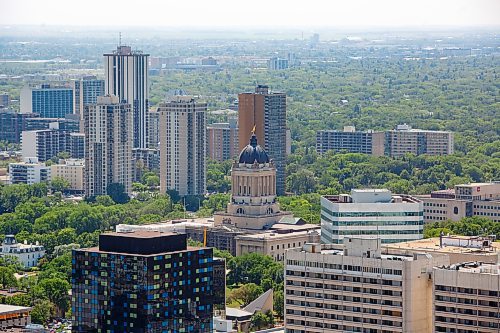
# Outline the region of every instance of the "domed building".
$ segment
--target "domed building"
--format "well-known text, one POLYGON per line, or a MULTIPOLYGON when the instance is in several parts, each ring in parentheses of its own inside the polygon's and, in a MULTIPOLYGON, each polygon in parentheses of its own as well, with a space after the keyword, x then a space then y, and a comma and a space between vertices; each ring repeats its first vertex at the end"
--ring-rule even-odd
POLYGON ((231 200, 225 213, 216 213, 214 216, 215 225, 226 224, 230 224, 239 228, 259 230, 268 229, 273 225, 277 223, 284 217, 294 217, 290 212, 281 212, 276 199, 276 167, 265 151, 257 142, 257 136, 253 133, 248 144, 241 152, 238 160, 234 162, 231 173, 232 181, 232 187, 231 200))

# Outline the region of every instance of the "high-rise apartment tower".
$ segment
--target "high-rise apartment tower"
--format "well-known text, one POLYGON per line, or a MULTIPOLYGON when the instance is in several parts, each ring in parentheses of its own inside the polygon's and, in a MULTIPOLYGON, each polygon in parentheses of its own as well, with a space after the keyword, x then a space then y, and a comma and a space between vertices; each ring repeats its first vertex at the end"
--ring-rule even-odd
POLYGON ((149 54, 144 54, 140 51, 132 51, 131 47, 127 46, 118 46, 116 50, 111 53, 104 54, 105 62, 105 94, 114 95, 118 97, 120 103, 129 103, 133 112, 133 128, 134 148, 146 148, 147 144, 148 96, 148 60, 149 54))
POLYGON ((206 191, 206 117, 207 103, 196 101, 193 97, 185 96, 177 96, 172 101, 161 103, 158 109, 159 114, 160 148, 160 189, 162 194, 169 190, 177 190, 181 196, 188 195, 203 195, 206 191))
POLYGON ((282 93, 270 93, 268 86, 262 85, 256 86, 255 93, 243 93, 239 94, 239 147, 242 151, 247 144, 249 135, 253 132, 254 127, 258 141, 266 151, 275 164, 277 172, 276 187, 276 191, 278 195, 283 195, 285 191, 286 143, 286 94, 282 93))
POLYGON ((114 96, 105 96, 97 98, 97 104, 93 104, 86 106, 84 111, 85 133, 85 193, 86 197, 107 194, 107 188, 109 184, 116 183, 123 184, 126 193, 130 194, 131 190, 132 176, 132 147, 133 141, 132 120, 132 113, 129 104, 119 103, 118 97, 114 96))

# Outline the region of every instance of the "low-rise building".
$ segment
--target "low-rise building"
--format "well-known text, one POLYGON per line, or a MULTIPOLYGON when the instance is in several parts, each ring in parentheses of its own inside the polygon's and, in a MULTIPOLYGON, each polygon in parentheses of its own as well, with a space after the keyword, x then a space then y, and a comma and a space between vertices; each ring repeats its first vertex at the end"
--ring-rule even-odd
POLYGON ((383 253, 380 239, 372 238, 346 238, 343 245, 329 244, 306 244, 299 248, 288 250, 286 254, 285 269, 285 328, 288 333, 359 332, 388 333, 402 332, 409 333, 432 333, 432 286, 431 273, 434 266, 448 264, 448 257, 439 255, 434 256, 420 253, 406 256, 387 252, 383 253))
POLYGON ((29 268, 37 266, 39 259, 45 255, 45 251, 44 247, 37 242, 36 244, 18 243, 16 240, 14 235, 6 235, 1 248, 0 256, 5 257, 11 257, 16 258, 19 263, 25 267, 29 268))
POLYGON ((430 130, 412 129, 408 124, 398 125, 394 130, 386 131, 385 150, 385 154, 392 157, 400 157, 408 153, 416 155, 426 154, 429 155, 446 155, 453 154, 454 150, 454 137, 452 132, 446 131, 434 131, 430 130))
POLYGON ((445 220, 457 221, 463 218, 468 217, 476 216, 489 218, 495 222, 500 222, 500 182, 492 182, 488 183, 476 183, 456 185, 454 189, 435 191, 428 195, 416 196, 423 202, 424 214, 424 222, 447 221, 445 220))
POLYGON ((336 244, 341 243, 345 236, 371 237, 376 236, 381 238, 383 243, 394 243, 423 238, 423 207, 422 202, 415 198, 407 195, 394 195, 387 189, 364 189, 362 190, 352 190, 350 195, 345 194, 321 197, 321 242, 328 244, 332 243, 336 244))
POLYGON ((318 131, 316 135, 316 151, 321 154, 331 150, 335 152, 344 152, 369 154, 375 156, 384 156, 384 150, 385 132, 366 131, 356 131, 354 126, 345 126, 343 131, 327 130, 318 131))
POLYGON ((53 179, 57 177, 63 178, 69 182, 70 186, 69 191, 76 193, 83 193, 84 189, 84 159, 68 159, 64 160, 62 164, 54 164, 50 166, 51 170, 51 178, 53 179))
POLYGON ((26 184, 31 185, 37 183, 50 181, 51 176, 50 173, 50 168, 43 163, 39 163, 37 158, 26 157, 23 162, 11 163, 9 165, 9 184, 26 184))
POLYGON ((469 262, 443 266, 435 267, 433 271, 433 300, 434 304, 433 319, 433 332, 467 332, 498 333, 500 329, 500 264, 487 264, 479 262, 469 262))
POLYGON ((271 256, 277 261, 283 261, 284 259, 286 250, 292 248, 299 247, 307 243, 318 243, 320 240, 319 227, 317 230, 297 231, 278 232, 274 231, 241 235, 236 237, 236 255, 238 256, 251 253, 258 253, 271 256))
POLYGON ((23 131, 21 136, 22 156, 25 157, 36 157, 39 161, 44 162, 57 156, 61 153, 66 153, 73 158, 84 158, 84 135, 79 133, 74 133, 67 131, 61 130, 57 129, 52 129, 29 131, 23 131))
POLYGON ((11 329, 23 327, 31 323, 31 317, 30 315, 32 308, 28 307, 16 306, 12 305, 0 304, 0 331, 7 332, 11 332, 11 329))

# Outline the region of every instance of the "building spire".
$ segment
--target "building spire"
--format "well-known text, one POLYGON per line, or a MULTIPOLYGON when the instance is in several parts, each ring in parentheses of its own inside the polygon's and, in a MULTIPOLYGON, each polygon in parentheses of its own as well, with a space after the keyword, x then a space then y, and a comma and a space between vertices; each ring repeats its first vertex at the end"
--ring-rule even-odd
POLYGON ((122 45, 121 38, 121 32, 119 32, 119 45, 117 46, 121 46, 122 45))

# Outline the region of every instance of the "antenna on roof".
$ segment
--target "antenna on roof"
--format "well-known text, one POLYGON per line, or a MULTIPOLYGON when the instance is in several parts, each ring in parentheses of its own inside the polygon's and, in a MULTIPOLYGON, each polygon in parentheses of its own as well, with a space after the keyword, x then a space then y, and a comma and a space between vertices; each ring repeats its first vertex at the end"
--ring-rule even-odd
POLYGON ((117 46, 121 46, 122 45, 121 40, 121 32, 119 32, 119 45, 117 46))

